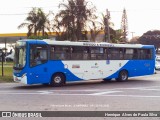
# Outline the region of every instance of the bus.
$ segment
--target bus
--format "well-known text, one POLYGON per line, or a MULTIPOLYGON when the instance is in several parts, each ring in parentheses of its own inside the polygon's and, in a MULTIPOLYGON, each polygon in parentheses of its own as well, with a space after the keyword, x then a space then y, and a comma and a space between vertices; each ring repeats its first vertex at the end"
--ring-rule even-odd
POLYGON ((42 40, 29 40, 17 40, 15 47, 15 54, 13 70, 13 75, 14 81, 19 82, 26 84, 48 84, 52 86, 61 86, 70 81, 94 80, 101 79, 107 81, 112 79, 116 79, 116 81, 127 81, 129 77, 141 76, 154 74, 155 64, 155 49, 153 45, 131 44, 115 44, 103 42, 80 42, 62 41, 48 40, 50 39, 42 40))

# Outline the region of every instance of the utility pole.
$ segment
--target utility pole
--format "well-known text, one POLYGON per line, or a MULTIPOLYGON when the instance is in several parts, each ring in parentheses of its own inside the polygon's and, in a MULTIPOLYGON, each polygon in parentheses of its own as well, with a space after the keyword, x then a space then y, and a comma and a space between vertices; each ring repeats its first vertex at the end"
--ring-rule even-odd
POLYGON ((4 41, 5 47, 5 57, 7 54, 7 39, 5 37, 4 41))
POLYGON ((121 27, 123 38, 123 42, 127 42, 128 26, 128 23, 127 16, 125 8, 124 8, 122 16, 121 27))
POLYGON ((106 10, 105 23, 105 40, 106 42, 110 42, 110 30, 109 25, 110 13, 107 8, 106 10))
POLYGON ((131 32, 132 36, 132 40, 134 36, 134 34, 136 32, 131 32))
POLYGON ((3 63, 4 55, 3 51, 4 50, 0 49, 1 58, 2 62, 1 60, 2 66, 1 65, 2 69, 2 76, 4 76, 4 66, 3 65, 4 61, 3 63))

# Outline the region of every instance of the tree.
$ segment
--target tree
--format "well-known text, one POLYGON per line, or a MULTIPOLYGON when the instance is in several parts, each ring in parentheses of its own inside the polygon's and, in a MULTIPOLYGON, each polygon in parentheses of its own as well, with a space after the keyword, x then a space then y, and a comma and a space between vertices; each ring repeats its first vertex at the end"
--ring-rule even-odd
POLYGON ((52 30, 55 31, 56 35, 56 39, 59 40, 64 40, 63 36, 65 35, 63 35, 64 31, 63 28, 61 26, 61 22, 58 18, 57 15, 54 20, 53 26, 52 30))
POLYGON ((56 20, 57 18, 59 21, 59 27, 64 28, 65 34, 62 34, 68 37, 66 38, 69 39, 72 41, 74 41, 81 40, 83 36, 83 31, 85 31, 87 27, 86 26, 87 21, 92 19, 96 17, 95 16, 93 13, 95 10, 95 8, 94 7, 89 9, 88 7, 87 9, 88 2, 87 2, 84 0, 68 0, 68 4, 61 3, 59 6, 65 8, 59 12, 56 16, 56 20))
POLYGON ((39 36, 41 32, 43 37, 44 36, 47 35, 48 37, 47 31, 46 33, 46 29, 48 31, 50 31, 50 22, 48 16, 49 18, 49 14, 46 15, 42 10, 43 9, 38 8, 37 14, 39 18, 37 26, 38 32, 38 36, 39 36))
POLYGON ((46 35, 47 35, 45 31, 46 28, 49 32, 50 29, 49 28, 50 24, 48 19, 48 15, 45 15, 45 14, 42 10, 41 8, 32 8, 32 9, 28 14, 27 18, 25 20, 26 22, 19 25, 18 28, 19 29, 25 27, 29 28, 28 29, 27 37, 28 35, 28 37, 32 35, 36 36, 38 35, 39 37, 41 31, 43 36, 46 35))
POLYGON ((139 36, 136 36, 132 38, 129 42, 129 43, 134 44, 139 44, 139 40, 138 42, 139 36))
POLYGON ((100 24, 101 25, 101 23, 98 22, 91 21, 92 24, 91 23, 92 27, 90 27, 91 41, 94 41, 95 42, 96 41, 96 38, 100 32, 102 31, 102 27, 101 26, 98 27, 98 25, 97 24, 100 24), (96 23, 98 23, 96 24, 96 23))
POLYGON ((160 31, 159 30, 155 30, 153 31, 148 31, 141 36, 138 41, 142 44, 150 45, 154 45, 157 49, 160 47, 160 31))
POLYGON ((123 42, 123 34, 121 29, 117 29, 119 30, 115 30, 113 31, 114 35, 113 33, 111 39, 112 43, 116 43, 123 42))
POLYGON ((106 41, 114 43, 116 40, 115 41, 116 35, 116 31, 111 27, 115 25, 110 21, 110 15, 108 11, 107 14, 107 15, 102 14, 102 29, 104 30, 104 34, 103 41, 105 41, 106 43, 106 41))

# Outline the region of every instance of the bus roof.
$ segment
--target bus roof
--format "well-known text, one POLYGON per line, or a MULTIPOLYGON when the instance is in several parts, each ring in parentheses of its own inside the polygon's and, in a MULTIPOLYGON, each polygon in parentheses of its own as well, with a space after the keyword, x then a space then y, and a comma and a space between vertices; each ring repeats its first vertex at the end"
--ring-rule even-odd
POLYGON ((150 45, 134 44, 118 44, 114 43, 100 42, 77 42, 73 41, 75 42, 71 41, 57 41, 48 39, 40 40, 30 39, 27 39, 23 40, 18 40, 20 43, 20 41, 22 42, 26 42, 32 44, 44 44, 55 45, 59 45, 74 46, 93 46, 97 47, 95 46, 100 47, 115 47, 124 48, 122 47, 129 48, 154 48, 154 45, 150 45))

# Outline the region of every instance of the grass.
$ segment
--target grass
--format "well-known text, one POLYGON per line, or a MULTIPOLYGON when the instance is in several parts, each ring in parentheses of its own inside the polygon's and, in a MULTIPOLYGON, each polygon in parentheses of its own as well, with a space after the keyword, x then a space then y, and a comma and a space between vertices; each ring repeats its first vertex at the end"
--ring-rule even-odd
POLYGON ((13 68, 12 65, 13 67, 13 62, 6 62, 8 63, 4 63, 4 65, 3 69, 4 67, 3 71, 4 75, 2 77, 2 66, 1 65, 3 64, 0 63, 0 83, 13 82, 13 75, 12 77, 13 72, 13 68))
MULTIPOLYGON (((3 62, 3 65, 6 66, 8 65, 13 66, 13 62, 3 62)), ((0 68, 2 64, 2 63, 1 61, 0 64, 0 68)))
POLYGON ((14 82, 13 79, 13 77, 11 76, 0 76, 0 83, 7 83, 14 82))

